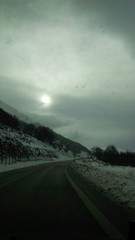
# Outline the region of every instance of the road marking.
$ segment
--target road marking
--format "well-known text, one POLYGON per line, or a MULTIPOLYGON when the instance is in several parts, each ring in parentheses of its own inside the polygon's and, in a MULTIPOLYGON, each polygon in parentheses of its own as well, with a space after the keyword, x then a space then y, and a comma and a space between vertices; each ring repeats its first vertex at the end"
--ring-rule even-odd
POLYGON ((112 223, 106 217, 92 202, 82 191, 71 178, 68 173, 67 170, 68 169, 65 169, 65 173, 67 178, 71 185, 83 202, 88 209, 91 213, 102 228, 105 232, 108 235, 109 239, 126 240, 126 239, 112 223))

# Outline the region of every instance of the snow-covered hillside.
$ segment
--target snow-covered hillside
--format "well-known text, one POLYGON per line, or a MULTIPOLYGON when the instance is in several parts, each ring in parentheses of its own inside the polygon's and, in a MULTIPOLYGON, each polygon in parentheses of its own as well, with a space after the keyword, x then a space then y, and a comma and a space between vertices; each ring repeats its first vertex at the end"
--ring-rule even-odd
POLYGON ((13 153, 14 156, 16 150, 19 158, 19 152, 21 156, 21 158, 25 158, 26 153, 28 153, 28 156, 35 157, 39 156, 42 157, 47 156, 49 153, 50 151, 50 157, 54 155, 56 157, 55 152, 53 148, 35 138, 21 132, 15 131, 14 129, 7 127, 4 126, 0 128, 0 137, 1 145, 4 145, 7 150, 5 154, 7 153, 7 157, 8 159, 8 154, 10 150, 9 147, 10 146, 14 146, 13 153), (51 152, 52 150, 52 154, 51 152))
POLYGON ((13 116, 15 116, 21 120, 28 123, 32 123, 33 122, 32 119, 31 119, 25 115, 26 114, 21 113, 14 108, 5 103, 1 100, 0 101, 0 108, 4 110, 6 112, 12 115, 13 116))
POLYGON ((78 143, 65 138, 46 127, 36 123, 36 124, 31 121, 28 117, 9 106, 0 100, 0 169, 2 169, 2 166, 7 166, 8 164, 12 165, 19 162, 27 162, 35 160, 35 161, 40 160, 66 160, 73 159, 73 157, 83 152, 89 154, 89 150, 85 147, 78 143))
POLYGON ((59 160, 63 159, 64 160, 72 158, 73 156, 70 151, 67 153, 61 150, 53 148, 53 147, 48 145, 47 143, 40 141, 37 139, 33 137, 23 133, 24 132, 17 131, 4 125, 0 124, 0 145, 1 149, 0 154, 0 171, 2 171, 3 167, 1 166, 9 165, 20 162, 27 162, 35 160, 37 162, 38 160, 49 161, 59 160))
POLYGON ((78 160, 71 166, 75 169, 85 177, 92 183, 101 191, 106 194, 114 201, 119 204, 123 206, 128 210, 131 215, 135 213, 135 168, 127 166, 113 166, 108 164, 108 165, 101 161, 90 159, 86 160, 78 160))

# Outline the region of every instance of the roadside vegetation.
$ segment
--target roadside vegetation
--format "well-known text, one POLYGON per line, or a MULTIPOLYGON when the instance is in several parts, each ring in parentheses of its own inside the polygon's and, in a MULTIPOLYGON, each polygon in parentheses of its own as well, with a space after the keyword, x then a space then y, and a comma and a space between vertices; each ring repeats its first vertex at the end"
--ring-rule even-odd
POLYGON ((114 145, 110 145, 104 150, 99 147, 93 147, 91 150, 91 155, 94 159, 96 157, 97 159, 102 161, 106 163, 108 163, 112 165, 123 166, 130 166, 135 167, 135 152, 130 151, 128 150, 124 152, 125 151, 118 151, 114 145))

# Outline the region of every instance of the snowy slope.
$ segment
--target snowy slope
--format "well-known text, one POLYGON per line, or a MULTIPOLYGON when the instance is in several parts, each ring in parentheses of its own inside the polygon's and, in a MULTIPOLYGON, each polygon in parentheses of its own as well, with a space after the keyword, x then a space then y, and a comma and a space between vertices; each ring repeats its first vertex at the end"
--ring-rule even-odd
POLYGON ((40 157, 57 157, 55 149, 51 147, 47 144, 43 142, 42 142, 35 138, 21 132, 15 131, 14 129, 0 125, 0 140, 1 150, 3 149, 4 160, 6 157, 7 159, 7 161, 12 158, 16 158, 16 160, 30 158, 37 157, 35 158, 40 157))
POLYGON ((32 123, 33 122, 30 118, 25 115, 26 114, 21 113, 14 108, 5 103, 1 100, 0 101, 0 108, 1 108, 5 111, 13 116, 15 116, 21 120, 28 123, 32 123))
MULTIPOLYGON (((81 152, 84 152, 89 153, 90 151, 84 146, 79 143, 66 138, 55 132, 52 133, 54 133, 55 143, 57 143, 57 147, 59 144, 59 148, 67 148, 67 150, 75 154, 75 155, 81 152)), ((13 115, 11 116, 15 116, 20 120, 21 120, 26 123, 31 123, 35 125, 37 127, 41 126, 46 128, 46 126, 42 126, 39 122, 31 120, 30 118, 23 114, 18 111, 12 107, 11 107, 2 101, 0 99, 0 108, 2 109, 9 114, 13 115)), ((52 131, 51 128, 50 131, 52 131)))
POLYGON ((78 143, 74 142, 59 135, 55 133, 51 134, 51 128, 50 131, 44 127, 43 131, 44 137, 40 137, 41 130, 38 124, 33 123, 35 126, 34 130, 28 131, 27 128, 31 127, 26 123, 32 123, 32 120, 23 114, 19 112, 15 109, 6 104, 0 100, 1 115, 0 122, 0 172, 3 168, 3 166, 11 165, 21 162, 21 163, 25 162, 41 160, 47 160, 45 159, 54 160, 66 160, 73 159, 75 154, 86 152, 88 157, 89 153, 87 148, 78 143), (18 121, 19 125, 15 125, 13 120, 11 116, 9 118, 9 115, 15 116, 19 119, 17 120, 21 120, 25 123, 18 121), (53 136, 53 143, 55 144, 50 143, 51 136, 53 136), (37 133, 35 135, 35 128, 37 133), (8 124, 12 122, 14 124, 8 124), (50 147, 49 143, 52 144, 50 147))
POLYGON ((21 167, 29 165, 29 166, 34 164, 33 161, 35 161, 37 165, 39 163, 43 163, 47 161, 55 161, 64 160, 62 161, 68 160, 73 158, 73 156, 71 152, 67 152, 67 153, 62 150, 56 149, 51 146, 50 145, 24 133, 13 129, 2 124, 0 124, 0 172, 17 168, 20 166, 21 167), (15 164, 17 164, 17 165, 16 167, 15 164), (18 163, 20 164, 19 166, 18 163))
POLYGON ((128 166, 118 166, 106 165, 105 163, 95 160, 94 162, 91 158, 87 160, 78 160, 73 164, 73 168, 75 169, 84 176, 92 183, 102 192, 108 195, 111 200, 125 207, 131 215, 135 213, 135 168, 128 166))

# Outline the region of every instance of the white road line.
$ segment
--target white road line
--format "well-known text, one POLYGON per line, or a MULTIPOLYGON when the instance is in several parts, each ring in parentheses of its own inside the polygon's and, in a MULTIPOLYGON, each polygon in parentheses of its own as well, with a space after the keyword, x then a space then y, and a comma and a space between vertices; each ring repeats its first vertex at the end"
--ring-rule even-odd
POLYGON ((99 224, 105 232, 108 235, 109 239, 126 240, 126 239, 120 232, 107 218, 92 202, 82 191, 75 183, 68 174, 67 169, 65 169, 65 173, 67 178, 71 185, 83 202, 90 212, 94 217, 99 224))

